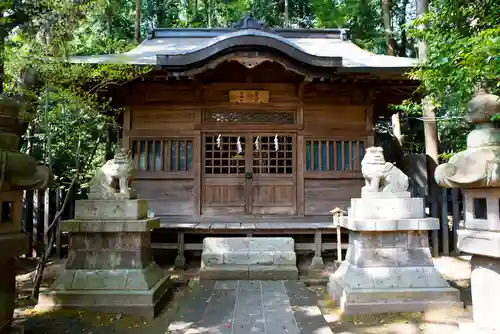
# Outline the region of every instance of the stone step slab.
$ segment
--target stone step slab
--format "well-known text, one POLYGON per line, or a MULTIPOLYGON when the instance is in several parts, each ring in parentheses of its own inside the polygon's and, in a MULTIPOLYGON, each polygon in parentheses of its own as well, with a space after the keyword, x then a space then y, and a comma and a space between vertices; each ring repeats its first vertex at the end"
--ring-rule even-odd
POLYGON ((240 280, 250 279, 263 280, 275 280, 298 279, 298 269, 296 265, 296 255, 294 251, 294 242, 293 238, 257 238, 246 237, 242 238, 205 238, 203 242, 202 260, 201 264, 200 277, 203 279, 217 279, 240 280))
POLYGON ((296 265, 296 256, 295 252, 269 251, 250 251, 246 252, 238 251, 239 252, 214 253, 202 252, 202 266, 207 266, 227 264, 234 265, 238 264, 245 265, 274 265, 272 264, 281 265, 296 265))
POLYGON ((293 265, 216 265, 212 266, 205 266, 200 269, 200 279, 205 280, 298 280, 298 268, 293 265))
POLYGON ((255 251, 285 251, 294 252, 294 242, 293 238, 287 237, 268 237, 270 238, 262 237, 263 238, 255 237, 241 237, 219 238, 208 237, 203 239, 203 252, 216 253, 255 251))

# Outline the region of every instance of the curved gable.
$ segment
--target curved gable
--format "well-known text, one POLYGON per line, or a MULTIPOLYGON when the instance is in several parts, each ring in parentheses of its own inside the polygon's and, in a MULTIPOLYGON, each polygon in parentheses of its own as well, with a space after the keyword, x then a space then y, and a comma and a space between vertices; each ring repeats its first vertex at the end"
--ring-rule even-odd
POLYGON ((314 55, 304 51, 301 47, 287 39, 280 36, 262 31, 251 29, 244 29, 209 39, 206 44, 180 54, 157 54, 157 65, 169 67, 181 67, 205 61, 219 54, 249 48, 247 47, 260 48, 277 51, 305 64, 317 67, 329 68, 342 66, 342 57, 331 57, 314 55))

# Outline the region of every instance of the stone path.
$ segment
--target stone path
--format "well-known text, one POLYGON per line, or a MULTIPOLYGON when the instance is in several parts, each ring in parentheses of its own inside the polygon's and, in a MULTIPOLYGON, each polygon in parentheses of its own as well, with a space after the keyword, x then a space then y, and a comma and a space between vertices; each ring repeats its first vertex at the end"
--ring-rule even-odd
POLYGON ((224 334, 248 334, 252 333, 271 334, 333 334, 317 305, 317 297, 299 281, 202 281, 200 290, 180 308, 177 318, 171 323, 166 333, 174 334, 193 334, 197 333, 224 334))

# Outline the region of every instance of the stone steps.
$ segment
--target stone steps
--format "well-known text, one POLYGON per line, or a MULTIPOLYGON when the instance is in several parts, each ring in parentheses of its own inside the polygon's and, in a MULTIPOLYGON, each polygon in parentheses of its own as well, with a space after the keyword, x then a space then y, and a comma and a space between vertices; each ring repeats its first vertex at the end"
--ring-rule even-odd
POLYGON ((296 255, 294 249, 294 241, 292 238, 276 237, 244 237, 212 238, 204 238, 200 274, 200 278, 208 280, 298 280, 298 269, 296 263, 296 255))

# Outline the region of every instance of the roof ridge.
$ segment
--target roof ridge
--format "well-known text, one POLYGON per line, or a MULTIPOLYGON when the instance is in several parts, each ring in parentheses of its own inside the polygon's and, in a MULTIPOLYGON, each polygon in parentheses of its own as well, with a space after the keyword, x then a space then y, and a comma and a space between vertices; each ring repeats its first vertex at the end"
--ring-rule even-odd
POLYGON ((275 28, 257 29, 251 26, 244 26, 240 28, 232 27, 234 28, 153 28, 148 31, 148 39, 173 38, 211 38, 241 30, 251 30, 262 31, 282 37, 289 38, 327 38, 347 41, 349 38, 349 29, 345 28, 328 28, 323 29, 315 28, 311 29, 303 28, 275 28))

